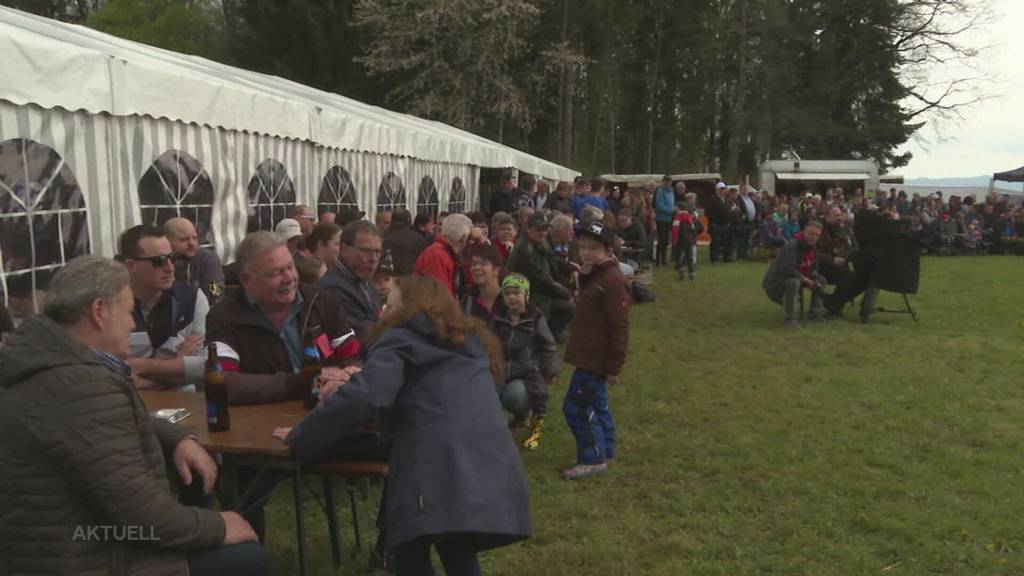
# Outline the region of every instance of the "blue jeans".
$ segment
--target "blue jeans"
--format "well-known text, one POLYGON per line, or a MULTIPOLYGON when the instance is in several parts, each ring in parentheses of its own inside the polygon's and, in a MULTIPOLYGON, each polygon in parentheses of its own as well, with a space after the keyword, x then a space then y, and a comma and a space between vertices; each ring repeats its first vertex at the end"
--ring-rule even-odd
POLYGON ((573 374, 563 404, 563 411, 568 425, 575 438, 577 446, 577 463, 586 465, 601 464, 614 457, 615 441, 615 428, 613 418, 608 406, 607 384, 603 377, 577 368, 573 374))

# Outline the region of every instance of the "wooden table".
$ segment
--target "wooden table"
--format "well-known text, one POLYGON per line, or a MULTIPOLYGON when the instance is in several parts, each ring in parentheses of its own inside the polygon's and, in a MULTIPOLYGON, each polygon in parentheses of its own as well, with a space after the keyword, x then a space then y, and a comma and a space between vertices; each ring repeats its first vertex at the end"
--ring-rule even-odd
MULTIPOLYGON (((237 469, 240 465, 260 468, 260 474, 271 473, 275 470, 288 470, 293 477, 293 490, 300 575, 305 574, 305 550, 302 494, 303 480, 302 466, 291 457, 290 447, 271 434, 277 427, 294 427, 308 412, 300 400, 270 404, 230 406, 231 429, 223 432, 211 432, 207 431, 205 396, 199 393, 142 390, 140 394, 150 414, 159 409, 186 408, 192 415, 176 424, 187 429, 198 437, 200 444, 210 453, 220 455, 221 463, 218 485, 223 508, 242 511, 250 493, 239 494, 237 469)), ((328 519, 332 551, 336 565, 340 564, 340 549, 338 543, 335 507, 329 479, 324 476, 325 509, 328 519)))
POLYGON ((255 455, 287 459, 291 458, 290 448, 277 438, 271 435, 277 427, 294 427, 308 412, 300 400, 269 404, 230 406, 231 429, 224 432, 211 432, 207 430, 205 400, 203 394, 172 391, 153 391, 143 390, 141 395, 149 412, 166 408, 186 408, 192 415, 178 423, 198 436, 200 444, 211 453, 226 454, 255 455))

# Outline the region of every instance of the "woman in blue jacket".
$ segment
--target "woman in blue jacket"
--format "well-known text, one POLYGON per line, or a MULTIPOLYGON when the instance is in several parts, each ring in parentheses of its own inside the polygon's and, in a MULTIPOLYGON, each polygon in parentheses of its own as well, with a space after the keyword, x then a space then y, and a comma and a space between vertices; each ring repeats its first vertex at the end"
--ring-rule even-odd
POLYGON ((661 266, 666 264, 673 218, 677 210, 675 200, 675 195, 671 185, 671 178, 668 174, 662 178, 662 184, 656 189, 654 200, 655 219, 657 231, 656 265, 661 266))
POLYGON ((497 393, 496 381, 505 375, 499 344, 483 323, 463 314, 447 289, 431 277, 413 276, 399 279, 390 293, 386 313, 368 340, 369 347, 364 368, 339 388, 323 389, 319 406, 293 429, 277 431, 301 463, 327 458, 338 444, 363 425, 377 419, 382 432, 393 439, 386 493, 385 520, 388 547, 394 551, 396 575, 433 574, 429 550, 435 546, 448 575, 480 575, 477 552, 531 537, 527 481, 497 393))

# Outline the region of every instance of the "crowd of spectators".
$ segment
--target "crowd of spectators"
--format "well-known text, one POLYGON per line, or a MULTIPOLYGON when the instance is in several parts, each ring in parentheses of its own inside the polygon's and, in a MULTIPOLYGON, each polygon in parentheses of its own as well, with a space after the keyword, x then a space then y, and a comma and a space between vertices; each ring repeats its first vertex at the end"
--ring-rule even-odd
POLYGON ((809 190, 797 195, 780 194, 773 196, 763 193, 760 198, 766 216, 762 222, 759 240, 765 248, 776 248, 796 234, 809 219, 823 218, 827 208, 838 207, 844 221, 851 222, 856 212, 861 209, 874 210, 907 223, 909 230, 921 233, 928 253, 939 255, 967 255, 1020 253, 1021 238, 1024 233, 1024 208, 1021 204, 1014 205, 1008 195, 991 194, 980 200, 972 196, 961 197, 956 195, 946 196, 940 191, 923 197, 916 193, 910 195, 895 188, 866 195, 859 188, 847 193, 841 188, 830 187, 820 194, 812 194, 809 190))
POLYGON ((69 262, 34 298, 31 311, 14 307, 20 326, 0 307, 2 386, 10 393, 0 416, 7 438, 0 457, 9 464, 0 474, 4 501, 21 503, 5 513, 6 521, 40 526, 35 543, 3 561, 16 572, 38 570, 143 573, 153 565, 168 574, 266 573, 267 565, 260 545, 268 529, 264 506, 283 473, 242 466, 235 472, 243 513, 208 511, 218 466, 194 438, 141 410, 140 392, 159 389, 201 394, 208 352, 215 349, 229 405, 270 404, 307 398, 317 385, 320 406, 294 428, 273 432, 301 462, 325 459, 391 460, 373 559, 406 575, 428 570, 431 547, 458 573, 480 573, 475 553, 531 536, 525 476, 509 430, 530 426, 521 447, 539 449, 552 380, 561 372, 557 341, 566 344, 564 361, 576 368, 562 407, 577 446, 576 464, 563 473, 570 480, 603 473, 614 454, 615 433, 606 386, 615 383, 625 361, 630 296, 622 250, 647 250, 645 229, 609 210, 630 205, 618 192, 610 204, 602 180, 578 180, 579 197, 563 184, 551 192, 546 182, 505 178, 490 204, 495 210, 468 214, 381 212, 371 223, 359 211, 316 216, 310 208, 298 205, 270 231, 251 232, 239 245, 233 262, 224 267, 214 251, 199 247, 193 222, 172 218, 162 227, 139 224, 121 232, 116 260, 87 255, 69 262), (130 518, 153 524, 158 547, 142 542, 73 542, 65 533, 79 523, 120 525, 130 518), (162 455, 172 457, 177 475, 165 479, 162 455), (321 366, 314 383, 304 368, 312 357, 321 366), (60 514, 35 504, 44 501, 62 502, 60 514), (77 480, 89 494, 61 489, 77 480), (416 457, 424 453, 457 455, 454 459, 416 457), (55 450, 61 454, 57 468, 45 462, 55 450), (382 433, 360 432, 374 422, 382 433), (32 429, 45 420, 46 432, 32 429))
MULTIPOLYGON (((520 446, 531 451, 540 447, 550 389, 563 361, 575 368, 561 406, 577 447, 576 462, 563 477, 576 480, 604 472, 615 455, 615 426, 608 404, 607 385, 616 383, 626 359, 631 302, 646 300, 640 276, 652 266, 674 266, 680 278, 696 279, 696 243, 707 221, 711 265, 751 258, 756 248, 777 253, 762 283, 768 296, 785 307, 787 325, 796 323, 795 301, 809 289, 812 319, 835 315, 868 285, 851 262, 858 252, 852 225, 865 210, 900 222, 936 254, 1015 251, 1024 230, 1024 208, 1011 206, 1007 197, 966 198, 841 190, 774 196, 717 182, 704 198, 666 175, 660 185, 624 188, 595 177, 556 185, 506 174, 481 213, 379 212, 372 223, 359 210, 317 217, 309 207, 298 206, 270 232, 252 232, 240 243, 233 263, 223 267, 215 252, 199 247, 193 222, 175 217, 160 227, 141 225, 121 231, 117 261, 92 256, 74 260, 53 278, 52 294, 29 294, 33 308, 22 310, 12 286, 12 309, 0 308, 0 333, 11 340, 0 352, 0 386, 16 391, 1 409, 7 443, 0 457, 10 464, 0 476, 6 500, 23 502, 12 514, 27 521, 42 498, 60 498, 64 510, 39 532, 67 564, 135 574, 153 561, 168 565, 167 573, 230 573, 266 570, 259 545, 267 529, 262 505, 282 476, 239 469, 238 487, 257 498, 243 514, 208 512, 191 500, 174 501, 167 489, 160 454, 173 456, 181 484, 210 491, 217 467, 198 443, 157 421, 131 414, 141 389, 199 391, 209 345, 218 353, 230 404, 260 404, 302 399, 312 387, 302 369, 311 350, 319 362, 320 409, 295 428, 274 433, 303 461, 332 458, 372 458, 418 464, 389 479, 375 559, 395 558, 401 574, 425 569, 433 546, 445 561, 474 572, 477 550, 518 541, 531 533, 523 469, 505 427, 529 429, 520 446), (99 523, 151 517, 165 550, 112 550, 66 543, 59 523, 85 519, 99 523), (61 448, 60 466, 97 493, 84 496, 11 474, 22 468, 57 477, 61 471, 41 465, 42 441, 61 448), (360 426, 389 411, 405 416, 378 421, 393 434, 352 436, 360 426), (418 516, 425 492, 459 513, 418 516), (106 459, 136 475, 131 486, 112 486, 106 459), (45 437, 30 431, 31 420, 50 417, 55 427, 45 437), (472 500, 509 514, 466 513, 472 500), (460 454, 454 461, 416 459, 423 452, 460 454), (437 482, 458 476, 463 492, 456 495, 437 482), (109 433, 82 428, 97 418, 112 427, 109 433), (90 383, 73 394, 61 394, 84 378, 90 383), (461 399, 439 408, 436 397, 461 399)), ((28 552, 12 561, 23 567, 47 560, 28 552)))

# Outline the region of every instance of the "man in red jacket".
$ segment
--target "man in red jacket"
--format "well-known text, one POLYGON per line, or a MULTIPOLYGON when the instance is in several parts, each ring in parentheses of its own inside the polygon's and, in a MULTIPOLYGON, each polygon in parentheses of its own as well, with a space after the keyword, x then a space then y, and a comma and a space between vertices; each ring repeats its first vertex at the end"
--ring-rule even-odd
POLYGON ((472 221, 466 216, 462 214, 451 214, 443 221, 441 233, 435 237, 433 244, 423 251, 416 261, 413 268, 413 274, 430 276, 445 285, 457 300, 461 300, 465 286, 461 279, 462 273, 461 255, 468 241, 472 227, 472 221))

